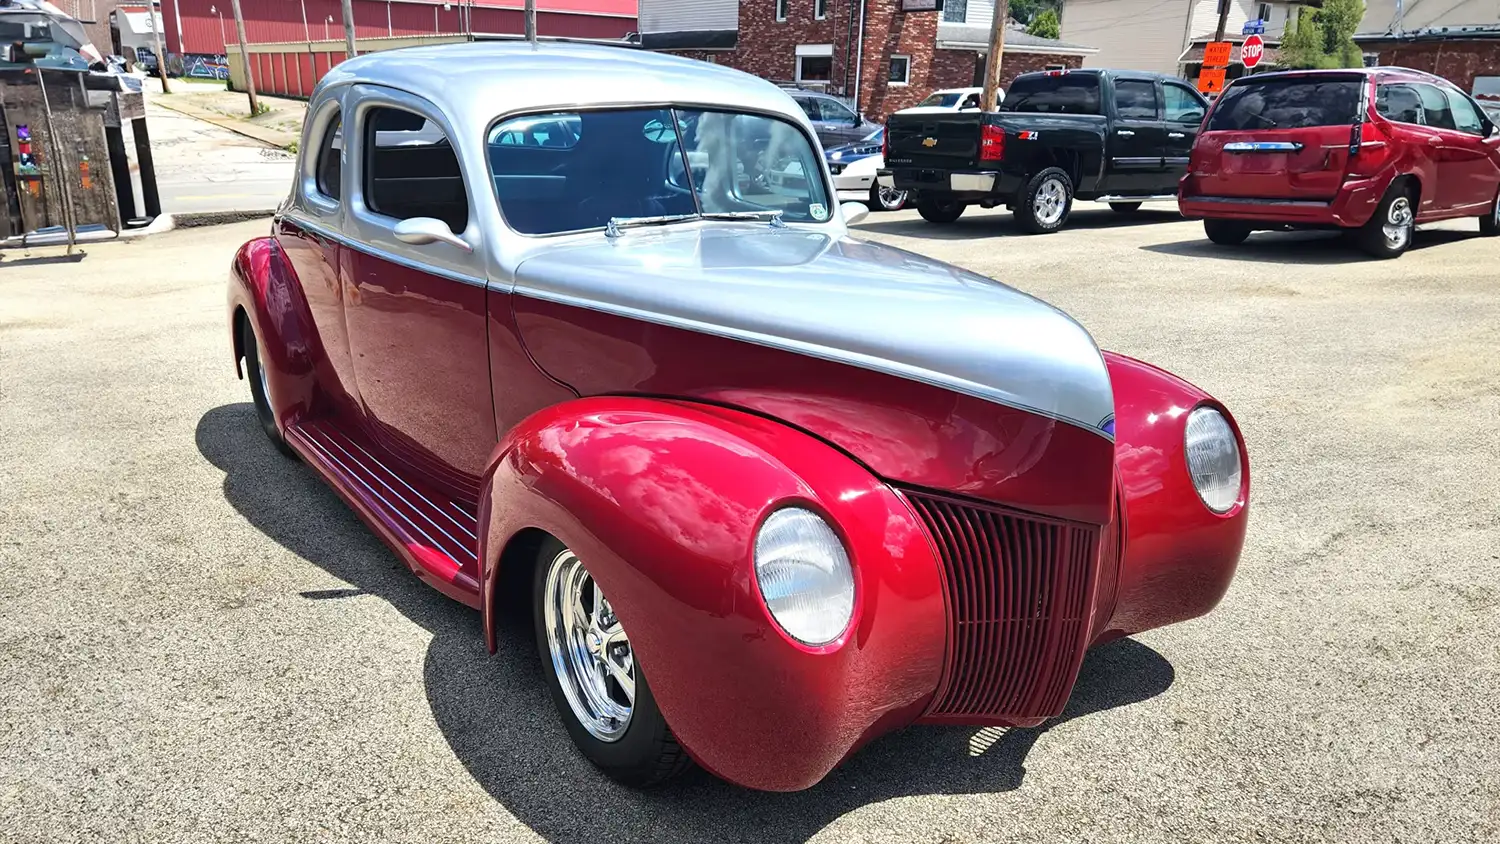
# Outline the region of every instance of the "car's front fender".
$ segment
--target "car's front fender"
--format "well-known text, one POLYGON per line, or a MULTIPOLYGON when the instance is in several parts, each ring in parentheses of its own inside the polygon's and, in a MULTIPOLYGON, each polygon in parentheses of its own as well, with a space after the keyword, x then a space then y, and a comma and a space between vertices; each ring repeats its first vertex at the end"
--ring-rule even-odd
POLYGON ((865 739, 913 720, 931 696, 942 669, 946 631, 939 567, 922 526, 899 496, 854 460, 821 440, 768 418, 715 406, 644 398, 600 397, 574 400, 541 411, 507 434, 498 448, 480 504, 486 635, 494 648, 494 610, 503 548, 529 527, 551 533, 579 555, 614 605, 661 709, 681 743, 701 764, 726 779, 757 789, 790 790, 811 786, 865 739), (756 531, 767 514, 789 504, 820 512, 844 539, 855 572, 855 607, 850 627, 832 644, 814 648, 794 642, 771 620, 757 586, 752 557, 756 531))
POLYGON ((243 348, 243 337, 238 335, 238 314, 243 312, 260 341, 261 363, 271 387, 275 413, 279 423, 307 412, 313 403, 316 386, 315 370, 322 353, 310 311, 294 269, 274 237, 251 239, 240 247, 231 266, 231 276, 228 292, 228 309, 236 366, 247 350, 243 348))
POLYGON ((1229 411, 1199 388, 1154 366, 1115 353, 1104 353, 1115 393, 1117 466, 1125 516, 1124 554, 1120 564, 1117 597, 1112 617, 1101 629, 1100 640, 1131 634, 1200 616, 1213 609, 1225 594, 1236 571, 1245 536, 1249 509, 1249 463, 1242 437, 1229 411), (1184 436, 1188 413, 1200 404, 1213 407, 1222 413, 1240 440, 1241 492, 1238 503, 1226 514, 1212 513, 1199 498, 1187 467, 1184 436))

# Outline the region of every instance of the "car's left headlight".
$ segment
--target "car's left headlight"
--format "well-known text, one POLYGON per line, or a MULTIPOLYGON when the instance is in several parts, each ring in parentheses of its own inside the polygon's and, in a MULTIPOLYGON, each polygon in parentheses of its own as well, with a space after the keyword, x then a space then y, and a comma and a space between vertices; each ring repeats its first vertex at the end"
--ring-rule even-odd
POLYGON ((1225 513, 1232 509, 1238 500, 1241 488, 1242 464, 1237 437, 1227 420, 1219 411, 1211 407, 1201 406, 1189 413, 1185 433, 1185 454, 1193 484, 1200 498, 1209 509, 1216 513, 1225 513))
POLYGON ((817 646, 834 641, 847 627, 852 616, 854 601, 853 575, 847 552, 838 536, 823 518, 809 510, 796 507, 786 507, 771 514, 762 524, 755 540, 754 561, 758 587, 776 623, 793 638, 805 644, 817 646))

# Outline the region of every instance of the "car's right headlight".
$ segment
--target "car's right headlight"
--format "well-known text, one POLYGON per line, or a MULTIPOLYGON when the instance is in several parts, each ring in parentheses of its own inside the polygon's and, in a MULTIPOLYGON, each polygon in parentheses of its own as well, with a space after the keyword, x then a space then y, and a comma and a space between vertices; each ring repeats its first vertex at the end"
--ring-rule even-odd
POLYGON ((845 631, 851 619, 854 605, 854 582, 848 554, 838 536, 823 518, 808 509, 787 507, 770 514, 759 528, 754 547, 754 563, 758 587, 774 620, 791 637, 805 644, 816 646, 834 641, 845 631))
POLYGON ((1205 506, 1216 513, 1226 513, 1237 504, 1241 488, 1242 464, 1237 437, 1224 415, 1212 407, 1201 406, 1189 413, 1185 433, 1185 450, 1188 467, 1194 487, 1205 506))

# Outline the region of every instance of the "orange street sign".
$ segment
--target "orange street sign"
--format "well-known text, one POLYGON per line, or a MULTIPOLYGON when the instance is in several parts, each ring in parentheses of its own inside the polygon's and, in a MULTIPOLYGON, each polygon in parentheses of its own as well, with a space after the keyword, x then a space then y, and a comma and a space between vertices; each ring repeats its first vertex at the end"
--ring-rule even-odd
POLYGON ((1213 68, 1205 67, 1200 72, 1197 86, 1199 91, 1205 94, 1216 94, 1222 91, 1225 84, 1226 68, 1213 68))
POLYGON ((1225 67, 1229 66, 1233 45, 1229 42, 1211 42, 1206 45, 1203 63, 1203 67, 1225 67))

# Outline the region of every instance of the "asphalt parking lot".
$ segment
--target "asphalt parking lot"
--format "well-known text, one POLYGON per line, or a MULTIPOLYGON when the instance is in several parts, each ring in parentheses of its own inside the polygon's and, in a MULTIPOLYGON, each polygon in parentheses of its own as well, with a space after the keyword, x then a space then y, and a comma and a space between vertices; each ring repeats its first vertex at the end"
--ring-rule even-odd
POLYGON ((1084 206, 1061 234, 1020 237, 1005 212, 972 213, 948 228, 926 225, 912 212, 871 216, 859 232, 990 274, 1072 312, 1106 347, 1161 364, 1217 395, 1232 409, 1247 437, 1253 480, 1251 527, 1237 582, 1214 615, 1107 646, 1091 656, 1064 718, 1036 730, 911 729, 875 742, 812 790, 787 796, 742 791, 699 773, 657 792, 635 793, 606 782, 572 749, 546 695, 527 629, 507 629, 495 657, 482 647, 478 615, 419 583, 308 468, 281 458, 259 433, 245 384, 235 380, 224 322, 224 279, 234 246, 268 228, 263 221, 94 247, 80 264, 37 263, 10 251, 0 263, 0 842, 328 841, 795 842, 1500 842, 1500 505, 1500 239, 1480 239, 1472 220, 1424 229, 1404 259, 1377 264, 1325 235, 1259 234, 1238 250, 1212 247, 1199 226, 1158 210, 1127 217, 1084 206))

